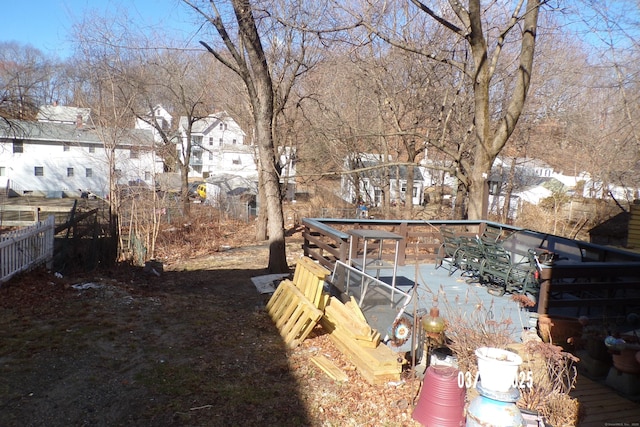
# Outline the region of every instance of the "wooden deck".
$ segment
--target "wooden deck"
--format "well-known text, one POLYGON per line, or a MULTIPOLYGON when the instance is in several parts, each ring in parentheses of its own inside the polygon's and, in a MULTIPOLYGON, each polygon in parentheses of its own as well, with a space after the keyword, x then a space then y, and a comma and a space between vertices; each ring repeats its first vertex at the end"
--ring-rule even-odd
POLYGON ((577 382, 576 387, 570 394, 573 397, 578 399, 583 412, 578 427, 598 427, 613 426, 627 427, 640 426, 640 405, 622 397, 609 387, 589 379, 583 375, 580 375, 577 382))

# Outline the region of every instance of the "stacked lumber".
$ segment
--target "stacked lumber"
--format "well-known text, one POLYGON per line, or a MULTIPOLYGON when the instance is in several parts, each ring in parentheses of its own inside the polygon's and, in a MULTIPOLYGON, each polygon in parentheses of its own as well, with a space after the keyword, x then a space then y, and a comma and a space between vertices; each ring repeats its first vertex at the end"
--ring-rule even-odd
POLYGON ((355 301, 349 301, 346 305, 335 297, 329 297, 325 295, 327 300, 324 304, 324 314, 321 323, 326 332, 351 340, 356 345, 369 348, 376 348, 380 342, 380 334, 369 326, 363 314, 355 301))
MULTIPOLYGON (((400 380, 402 365, 396 353, 385 345, 380 345, 380 333, 370 327, 364 315, 353 298, 344 303, 337 298, 323 292, 325 279, 330 272, 306 256, 297 261, 293 280, 283 280, 279 285, 267 304, 267 311, 278 329, 286 345, 290 348, 295 348, 304 340, 319 322, 337 348, 352 362, 363 378, 371 384, 383 384, 387 382, 400 380)), ((311 361, 332 378, 339 381, 346 381, 346 376, 325 357, 316 356, 311 361)))
POLYGON ((380 345, 380 333, 370 328, 356 303, 352 300, 345 304, 335 297, 328 297, 324 307, 324 314, 320 321, 324 329, 330 334, 330 338, 339 350, 355 365, 357 370, 369 384, 383 384, 390 381, 399 381, 402 370, 402 364, 398 359, 398 355, 385 345, 380 345))

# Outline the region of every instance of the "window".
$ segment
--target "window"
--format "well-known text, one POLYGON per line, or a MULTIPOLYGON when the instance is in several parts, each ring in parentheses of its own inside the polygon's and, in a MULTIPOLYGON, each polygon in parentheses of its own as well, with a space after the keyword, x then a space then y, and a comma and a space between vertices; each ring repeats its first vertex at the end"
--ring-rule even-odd
POLYGON ((232 142, 234 145, 237 143, 236 139, 233 139, 232 142))
POLYGON ((89 146, 88 150, 90 154, 91 153, 95 153, 95 146, 89 146))
POLYGON ((209 137, 209 145, 212 146, 213 144, 214 137, 213 139, 213 137, 209 137))
POLYGON ((239 165, 241 164, 241 160, 238 156, 238 158, 232 160, 232 163, 235 165, 239 165))
POLYGON ((139 150, 136 146, 136 148, 131 148, 130 151, 130 158, 133 159, 138 159, 139 157, 139 150))
POLYGON ((86 168, 86 177, 91 177, 93 176, 93 172, 91 168, 86 168))
POLYGON ((223 130, 223 123, 220 123, 219 128, 221 130, 223 130))
POLYGON ((213 160, 214 159, 213 152, 209 152, 209 160, 213 160))
POLYGON ((115 178, 119 179, 122 178, 122 170, 120 169, 114 169, 114 174, 115 178))
POLYGON ((0 166, 0 176, 6 176, 6 168, 4 166, 0 166))
POLYGON ((67 168, 67 177, 73 177, 74 175, 74 169, 72 168, 67 168))
POLYGON ((145 181, 149 181, 151 178, 151 172, 147 171, 145 171, 144 174, 144 179, 145 181))
POLYGON ((13 143, 13 153, 23 153, 24 151, 23 141, 21 140, 14 140, 13 143))
POLYGON ((34 175, 37 176, 44 176, 44 168, 41 166, 37 166, 35 167, 34 168, 34 175))
POLYGON ((219 141, 219 145, 222 146, 223 144, 223 138, 220 138, 219 141))
POLYGON ((64 142, 63 145, 63 151, 70 151, 70 143, 68 142, 64 142))
POLYGON ((201 136, 192 136, 192 145, 197 146, 202 146, 203 136, 199 135, 201 136))

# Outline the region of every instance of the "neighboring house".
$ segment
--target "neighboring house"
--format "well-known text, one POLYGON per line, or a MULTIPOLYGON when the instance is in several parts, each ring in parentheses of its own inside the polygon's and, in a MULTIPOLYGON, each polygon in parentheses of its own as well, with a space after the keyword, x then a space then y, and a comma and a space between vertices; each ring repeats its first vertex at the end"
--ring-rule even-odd
MULTIPOLYGON (((155 174, 162 171, 162 163, 155 157, 152 134, 149 130, 126 129, 98 129, 85 125, 86 115, 71 124, 68 120, 60 120, 60 116, 44 115, 48 108, 44 108, 40 123, 14 120, 0 123, 0 185, 19 195, 29 194, 50 197, 79 196, 82 191, 90 191, 99 196, 104 197, 109 193, 109 172, 112 167, 115 171, 117 184, 124 185, 143 182, 151 188, 154 184, 155 174), (113 150, 105 150, 105 135, 117 135, 111 165, 108 160, 108 154, 113 150), (55 121, 46 121, 45 117, 51 117, 55 121)), ((66 116, 71 117, 78 109, 71 108, 66 116)), ((55 106, 55 112, 64 112, 64 107, 55 106)))
MULTIPOLYGON (((245 134, 236 122, 226 112, 222 112, 209 115, 193 123, 191 131, 191 148, 189 177, 205 179, 211 175, 222 173, 228 173, 245 177, 257 178, 256 154, 255 147, 251 145, 245 145, 245 134)), ((179 130, 182 138, 183 150, 187 142, 187 118, 183 116, 179 121, 179 130)), ((178 146, 178 153, 181 158, 182 150, 178 146)))
POLYGON ((636 188, 626 187, 614 185, 612 184, 606 185, 600 181, 596 181, 589 178, 585 180, 582 196, 586 198, 595 198, 600 199, 612 196, 619 201, 631 201, 640 197, 640 189, 636 188))
POLYGON ((136 118, 135 125, 135 129, 142 129, 151 130, 155 142, 160 144, 164 142, 156 126, 151 123, 155 121, 164 132, 169 132, 171 128, 173 119, 170 113, 161 105, 156 105, 150 113, 145 118, 136 118))
POLYGON ((216 206, 223 204, 230 198, 245 198, 246 200, 255 202, 258 191, 258 182, 236 175, 224 173, 210 176, 206 180, 206 199, 207 203, 216 206))
POLYGON ((62 106, 55 103, 54 104, 41 106, 37 115, 37 120, 40 122, 59 123, 64 124, 75 125, 81 127, 90 124, 90 115, 91 111, 90 108, 85 108, 62 106))
MULTIPOLYGON (((343 175, 341 180, 342 198, 349 202, 356 203, 358 197, 365 198, 364 202, 378 207, 382 203, 384 183, 383 178, 384 164, 373 155, 361 154, 361 159, 357 162, 358 168, 367 169, 362 172, 358 173, 358 180, 354 179, 354 174, 343 175), (358 192, 355 186, 357 180, 359 187, 358 192)), ((389 183, 390 199, 392 203, 397 200, 406 201, 407 185, 407 175, 408 167, 404 165, 394 165, 389 167, 389 183)), ((417 165, 414 169, 414 182, 412 198, 412 204, 417 205, 422 204, 424 185, 424 178, 419 167, 417 165)))

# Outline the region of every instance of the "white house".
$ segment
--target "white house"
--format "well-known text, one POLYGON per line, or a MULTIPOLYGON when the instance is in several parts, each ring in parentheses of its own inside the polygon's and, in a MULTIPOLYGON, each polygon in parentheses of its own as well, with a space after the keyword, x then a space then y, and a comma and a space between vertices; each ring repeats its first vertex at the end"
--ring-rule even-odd
POLYGON ((155 143, 162 143, 163 141, 157 128, 152 123, 154 120, 164 132, 168 132, 171 128, 173 119, 170 113, 161 105, 156 105, 150 113, 145 118, 136 118, 135 125, 135 129, 142 129, 151 130, 155 143))
MULTIPOLYGON (((379 206, 382 202, 384 183, 384 165, 376 155, 361 153, 355 165, 349 165, 347 160, 344 167, 348 170, 359 168, 365 169, 358 173, 357 180, 353 178, 354 174, 343 175, 341 179, 342 198, 349 202, 357 202, 356 198, 363 197, 365 203, 379 206), (356 190, 356 181, 360 187, 356 190)), ((407 196, 407 177, 408 167, 404 165, 389 166, 389 190, 392 203, 397 200, 405 201, 407 196)), ((414 169, 412 202, 415 206, 422 202, 424 186, 424 178, 420 168, 416 165, 414 169)))
POLYGON ((118 184, 123 185, 143 182, 151 187, 154 183, 155 174, 162 171, 162 162, 156 158, 154 151, 153 136, 149 130, 127 129, 98 129, 85 125, 85 116, 76 115, 76 120, 71 124, 66 120, 47 121, 43 115, 41 122, 32 122, 13 120, 0 122, 0 185, 20 195, 28 194, 51 197, 78 196, 81 191, 90 191, 102 197, 107 196, 109 189, 109 169, 114 168, 118 184), (108 160, 111 153, 112 162, 108 160), (113 149, 106 149, 112 145, 113 149))
POLYGON ((90 108, 86 108, 62 106, 55 103, 53 104, 40 106, 37 116, 37 120, 41 122, 60 123, 65 124, 85 126, 90 124, 90 115, 91 111, 90 108))
MULTIPOLYGON (((191 129, 191 149, 189 177, 204 179, 212 175, 223 173, 228 173, 248 178, 254 178, 257 182, 256 149, 254 145, 245 145, 245 134, 236 121, 225 112, 220 112, 208 116, 194 122, 191 129)), ((187 117, 182 116, 179 121, 179 129, 182 140, 182 149, 178 149, 180 157, 187 144, 187 117)))

